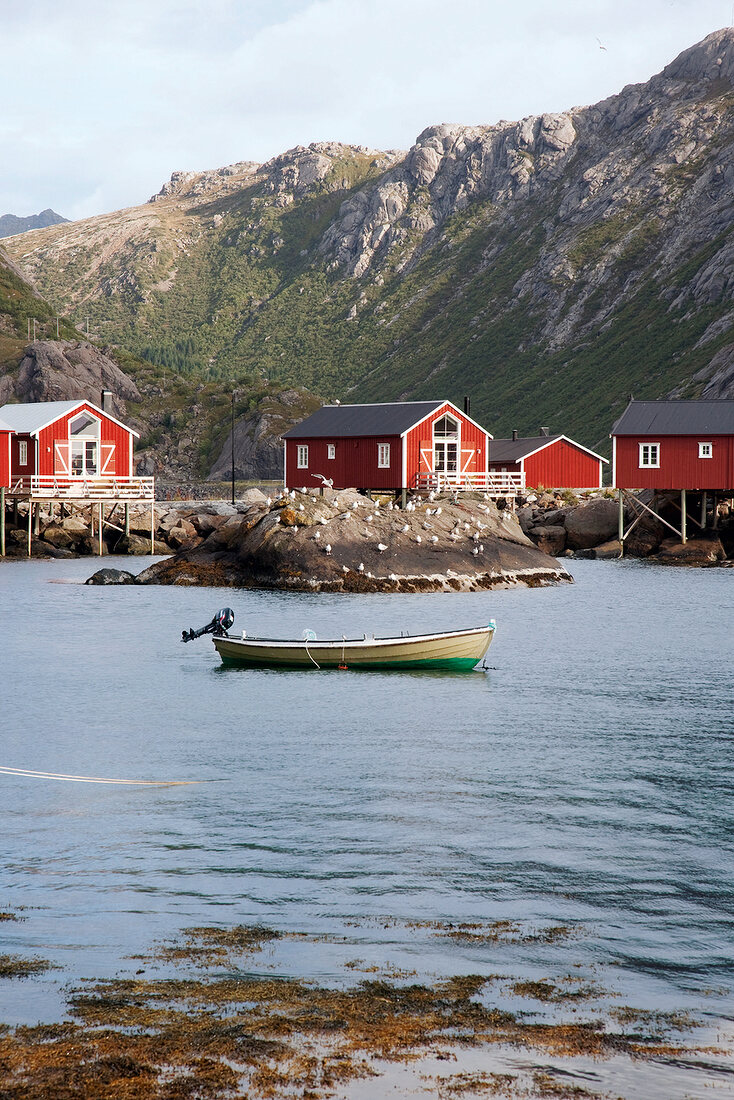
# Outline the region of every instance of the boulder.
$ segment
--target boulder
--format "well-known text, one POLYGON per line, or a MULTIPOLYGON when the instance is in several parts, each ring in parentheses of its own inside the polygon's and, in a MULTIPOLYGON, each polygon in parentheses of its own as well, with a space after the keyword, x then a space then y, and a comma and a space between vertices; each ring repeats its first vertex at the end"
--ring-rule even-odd
POLYGON ((63 527, 54 524, 46 527, 43 531, 42 536, 44 541, 49 543, 56 548, 67 548, 73 544, 75 540, 71 533, 63 527))
MULTIPOLYGON (((115 545, 114 552, 118 554, 137 555, 147 555, 151 553, 151 544, 150 537, 145 537, 132 533, 128 536, 122 536, 115 545)), ((167 545, 163 544, 158 544, 165 546, 164 553, 168 553, 169 549, 167 545)))
POLYGON ((566 549, 566 533, 563 525, 550 525, 532 527, 529 535, 537 547, 545 553, 555 557, 560 554, 566 549))
POLYGON ((245 503, 249 506, 257 504, 263 504, 266 502, 267 498, 266 494, 254 487, 244 490, 239 499, 241 503, 245 503))
POLYGON ((674 538, 663 540, 654 559, 664 564, 695 565, 708 565, 726 560, 726 554, 720 539, 714 536, 692 539, 684 544, 674 538))
POLYGON ((565 517, 564 524, 569 548, 573 550, 588 549, 599 545, 613 538, 618 533, 618 505, 614 500, 598 499, 569 510, 565 517))
POLYGON ((190 547, 197 544, 201 541, 193 524, 185 519, 181 519, 177 525, 170 528, 167 534, 167 543, 175 549, 180 549, 184 547, 190 547))
POLYGON ((227 517, 223 515, 215 515, 204 513, 197 513, 188 519, 200 536, 205 537, 223 525, 226 521, 227 517))
POLYGON ((85 584, 92 585, 129 584, 135 583, 135 579, 134 575, 127 571, 110 568, 102 568, 88 578, 85 584))
POLYGON ((59 526, 70 535, 73 539, 80 538, 88 534, 89 528, 89 522, 77 513, 66 517, 60 521, 59 526))
POLYGON ((622 554, 622 543, 617 539, 613 539, 594 548, 592 552, 597 560, 606 560, 619 559, 622 554))

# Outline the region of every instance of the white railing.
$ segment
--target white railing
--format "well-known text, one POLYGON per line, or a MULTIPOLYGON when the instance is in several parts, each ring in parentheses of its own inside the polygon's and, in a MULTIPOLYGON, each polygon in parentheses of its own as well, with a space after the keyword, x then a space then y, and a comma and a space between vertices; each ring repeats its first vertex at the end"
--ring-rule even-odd
POLYGON ((30 497, 35 499, 104 501, 109 500, 154 500, 154 477, 136 477, 112 476, 93 478, 47 475, 29 475, 15 479, 8 492, 8 496, 30 497))
POLYGON ((420 491, 449 492, 482 491, 496 497, 513 496, 525 490, 525 474, 517 472, 481 472, 456 475, 440 473, 420 474, 416 476, 414 488, 420 491))

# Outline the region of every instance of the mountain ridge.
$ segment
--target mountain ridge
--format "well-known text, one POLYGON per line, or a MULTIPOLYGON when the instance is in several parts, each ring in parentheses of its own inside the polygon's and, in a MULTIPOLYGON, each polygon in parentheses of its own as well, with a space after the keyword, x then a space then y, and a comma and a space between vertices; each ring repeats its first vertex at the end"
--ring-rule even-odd
POLYGON ((685 51, 647 82, 629 86, 595 105, 484 126, 437 125, 426 128, 407 153, 324 142, 287 151, 263 165, 245 162, 203 173, 176 173, 145 205, 5 241, 14 261, 64 313, 89 316, 98 334, 171 371, 230 387, 244 377, 300 386, 347 401, 472 395, 475 413, 495 435, 532 434, 542 422, 608 453, 608 429, 629 391, 640 397, 734 395, 734 31, 727 27, 685 51))

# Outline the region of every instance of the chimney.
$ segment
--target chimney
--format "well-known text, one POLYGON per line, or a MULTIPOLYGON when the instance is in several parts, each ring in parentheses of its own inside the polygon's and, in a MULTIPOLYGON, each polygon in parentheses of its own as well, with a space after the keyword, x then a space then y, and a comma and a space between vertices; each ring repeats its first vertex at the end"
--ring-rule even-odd
POLYGON ((543 436, 548 437, 549 435, 549 427, 543 425, 540 429, 540 435, 543 436))
POLYGON ((101 407, 102 411, 108 414, 112 415, 112 392, 108 390, 102 390, 101 397, 101 407))
POLYGON ((518 432, 516 429, 512 430, 512 441, 516 441, 518 437, 518 432))
POLYGON ((469 396, 464 396, 464 413, 467 417, 471 415, 470 408, 471 410, 471 404, 469 396))

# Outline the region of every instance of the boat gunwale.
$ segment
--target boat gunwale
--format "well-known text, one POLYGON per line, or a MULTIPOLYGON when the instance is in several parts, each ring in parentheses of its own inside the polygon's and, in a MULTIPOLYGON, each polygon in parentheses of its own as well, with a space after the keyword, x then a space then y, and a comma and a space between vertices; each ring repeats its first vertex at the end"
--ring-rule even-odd
POLYGON ((438 632, 427 634, 398 636, 331 639, 271 639, 252 636, 240 638, 223 635, 213 636, 215 646, 222 642, 246 647, 264 645, 274 649, 297 648, 302 650, 327 648, 342 649, 352 647, 380 647, 386 645, 404 644, 408 645, 435 640, 457 638, 493 634, 496 628, 496 623, 492 622, 485 626, 452 631, 438 632))

